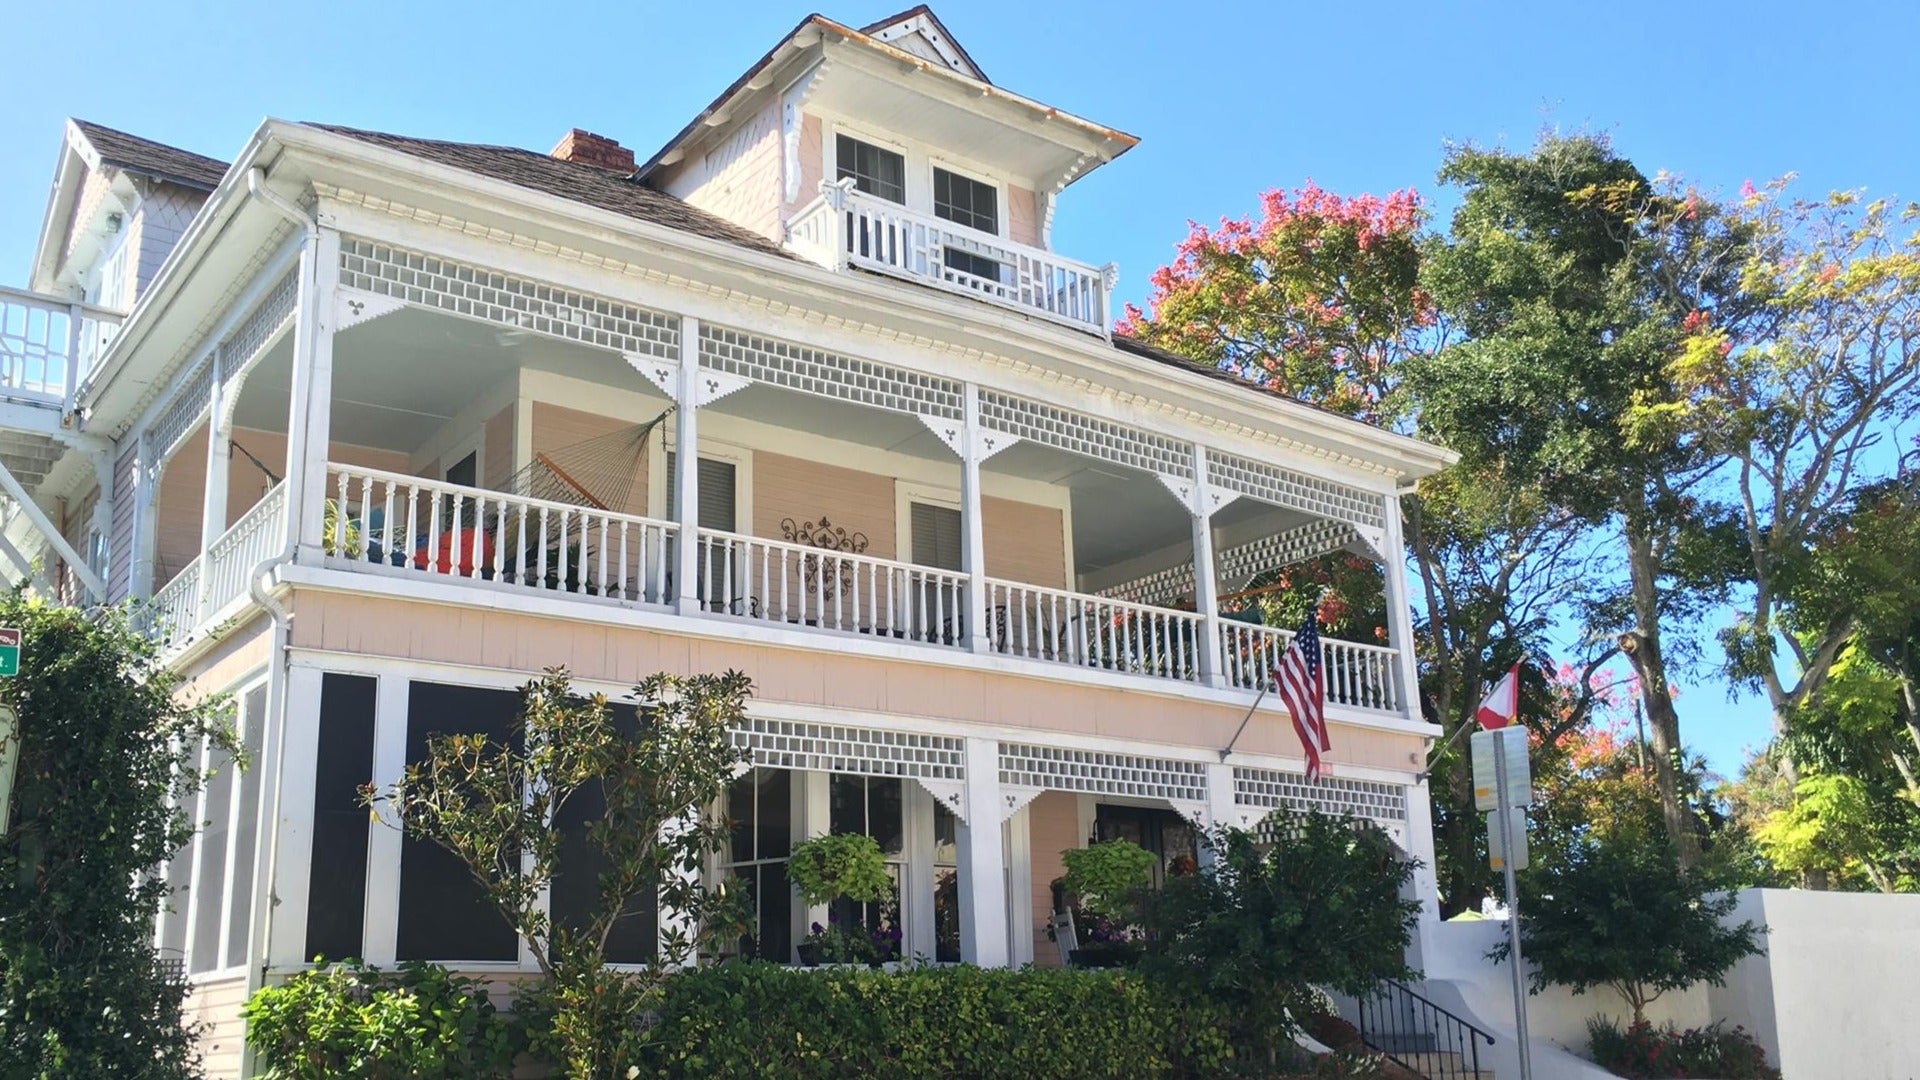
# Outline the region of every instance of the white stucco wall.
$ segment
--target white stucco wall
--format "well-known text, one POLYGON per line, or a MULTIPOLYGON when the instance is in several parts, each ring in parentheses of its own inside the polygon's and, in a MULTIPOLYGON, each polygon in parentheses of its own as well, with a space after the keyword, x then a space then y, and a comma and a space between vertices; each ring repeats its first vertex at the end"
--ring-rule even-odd
MULTIPOLYGON (((1732 919, 1766 925, 1765 952, 1736 964, 1723 987, 1698 986, 1664 996, 1649 1008, 1649 1019, 1685 1028, 1717 1021, 1744 1026, 1762 1044, 1786 1080, 1913 1080, 1920 1075, 1920 1024, 1913 1021, 1915 979, 1920 979, 1920 896, 1820 893, 1797 890, 1749 890, 1741 893, 1732 919)), ((1467 1016, 1499 1038, 1494 1055, 1502 1080, 1517 1073, 1512 1051, 1513 1011, 1509 969, 1484 958, 1505 933, 1504 922, 1441 923, 1429 932, 1424 960, 1429 997, 1467 1016)), ((1607 1075, 1572 1056, 1584 1048, 1586 1019, 1603 1013, 1624 1019, 1628 1010, 1616 995, 1602 990, 1579 996, 1556 987, 1528 998, 1528 1014, 1538 1080, 1586 1080, 1607 1075)))

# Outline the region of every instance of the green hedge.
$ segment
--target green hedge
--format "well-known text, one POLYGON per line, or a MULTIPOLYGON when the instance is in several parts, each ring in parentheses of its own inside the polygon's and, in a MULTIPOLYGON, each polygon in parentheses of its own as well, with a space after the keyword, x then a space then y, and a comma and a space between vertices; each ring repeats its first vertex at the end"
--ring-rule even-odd
POLYGON ((1031 969, 1016 971, 964 967, 911 969, 897 973, 865 969, 790 969, 759 962, 733 962, 671 978, 650 1040, 651 1070, 660 1077, 801 1080, 845 1077, 992 1080, 1111 1080, 1219 1075, 1232 1057, 1219 1017, 1205 1005, 1175 1001, 1137 976, 1120 972, 1031 969))

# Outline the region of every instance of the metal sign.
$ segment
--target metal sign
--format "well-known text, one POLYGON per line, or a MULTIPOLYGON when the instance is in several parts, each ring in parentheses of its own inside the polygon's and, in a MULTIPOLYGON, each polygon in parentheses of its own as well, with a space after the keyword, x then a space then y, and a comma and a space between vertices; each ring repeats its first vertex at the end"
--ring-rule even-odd
POLYGON ((0 704, 0 834, 4 834, 9 827, 12 791, 21 750, 21 742, 16 711, 9 705, 0 704))
POLYGON ((1512 867, 1515 871, 1527 869, 1529 865, 1529 850, 1525 812, 1524 808, 1514 807, 1507 810, 1507 829, 1501 829, 1498 810, 1487 813, 1490 864, 1493 871, 1507 870, 1507 837, 1511 837, 1513 846, 1512 867))
POLYGON ((18 675, 21 649, 21 631, 16 628, 0 628, 0 677, 9 677, 18 675))
POLYGON ((1504 782, 1507 788, 1506 806, 1521 807, 1532 805, 1532 793, 1526 728, 1515 724, 1491 731, 1475 730, 1470 737, 1471 762, 1476 810, 1495 811, 1502 806, 1498 791, 1502 770, 1496 763, 1496 755, 1504 760, 1504 782))

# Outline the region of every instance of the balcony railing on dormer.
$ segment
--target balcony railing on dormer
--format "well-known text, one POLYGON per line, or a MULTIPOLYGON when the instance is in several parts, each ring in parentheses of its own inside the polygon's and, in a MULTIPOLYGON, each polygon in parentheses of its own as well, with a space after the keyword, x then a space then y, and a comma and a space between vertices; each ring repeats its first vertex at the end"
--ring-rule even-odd
POLYGON ((1114 267, 1096 267, 931 216, 855 190, 851 180, 823 184, 821 196, 796 213, 788 226, 789 246, 802 257, 832 268, 857 267, 902 278, 1104 335, 1109 325, 1109 298, 1114 279, 1114 267))
POLYGON ((24 290, 0 287, 0 397, 68 406, 75 391, 117 334, 123 317, 118 313, 24 290))

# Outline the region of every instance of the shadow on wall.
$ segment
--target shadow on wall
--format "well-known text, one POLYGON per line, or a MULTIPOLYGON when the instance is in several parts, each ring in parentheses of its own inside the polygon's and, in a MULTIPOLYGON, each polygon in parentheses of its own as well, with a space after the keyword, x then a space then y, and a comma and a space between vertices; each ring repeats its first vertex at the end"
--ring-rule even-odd
MULTIPOLYGON (((1760 922, 1768 928, 1764 953, 1744 959, 1729 973, 1726 987, 1697 986, 1663 996, 1648 1008, 1649 1020, 1685 1028, 1719 1021, 1751 1031, 1788 1080, 1907 1080, 1920 1075, 1920 1028, 1911 1019, 1913 973, 1920 970, 1920 896, 1769 890, 1744 890, 1730 920, 1760 922)), ((1511 982, 1508 969, 1485 958, 1505 933, 1504 921, 1442 923, 1429 929, 1425 962, 1429 997, 1494 1033, 1501 1077, 1518 1075, 1513 1055, 1511 982)), ((1571 1055, 1585 1049, 1587 1018, 1604 1013, 1625 1022, 1630 1012, 1616 994, 1597 990, 1579 997, 1556 987, 1528 999, 1536 1080, 1596 1080, 1610 1075, 1571 1055)))

